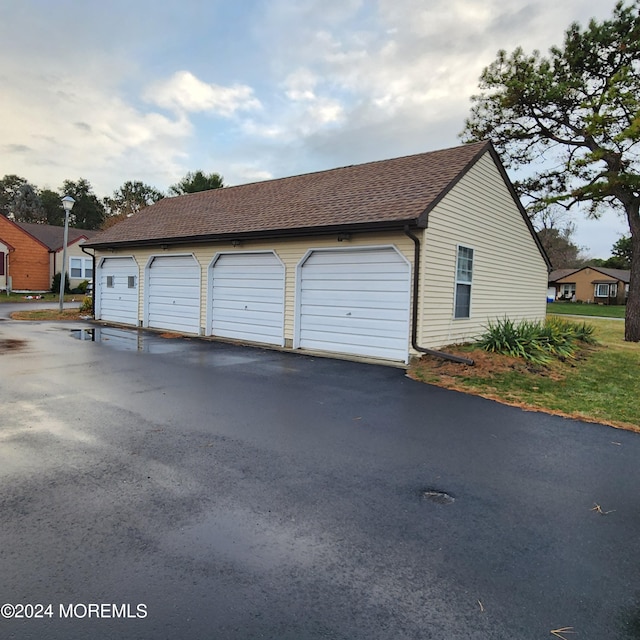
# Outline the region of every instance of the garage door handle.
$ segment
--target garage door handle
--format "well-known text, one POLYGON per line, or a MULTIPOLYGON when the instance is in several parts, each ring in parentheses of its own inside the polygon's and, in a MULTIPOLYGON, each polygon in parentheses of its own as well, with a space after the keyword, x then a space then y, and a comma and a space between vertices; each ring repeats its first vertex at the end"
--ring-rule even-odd
POLYGON ((345 315, 350 316, 353 314, 351 312, 346 312, 348 313, 345 315))

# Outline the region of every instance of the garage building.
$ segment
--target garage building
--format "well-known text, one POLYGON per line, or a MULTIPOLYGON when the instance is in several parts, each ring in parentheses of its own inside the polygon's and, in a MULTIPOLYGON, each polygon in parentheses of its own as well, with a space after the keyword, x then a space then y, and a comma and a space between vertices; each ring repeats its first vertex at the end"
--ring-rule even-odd
POLYGON ((477 337, 488 321, 504 317, 534 320, 545 318, 548 261, 491 143, 475 143, 455 148, 163 199, 95 237, 84 246, 94 248, 96 256, 96 318, 106 321, 307 351, 406 362, 422 348, 438 348, 477 337))

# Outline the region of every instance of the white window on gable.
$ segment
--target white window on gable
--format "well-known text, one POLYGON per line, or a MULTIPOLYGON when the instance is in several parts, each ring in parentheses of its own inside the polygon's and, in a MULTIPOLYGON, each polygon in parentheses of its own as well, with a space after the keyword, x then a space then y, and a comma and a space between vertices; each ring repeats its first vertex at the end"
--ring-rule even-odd
POLYGON ((473 268, 474 250, 470 248, 462 246, 458 246, 457 255, 455 286, 454 318, 470 318, 471 293, 473 268))

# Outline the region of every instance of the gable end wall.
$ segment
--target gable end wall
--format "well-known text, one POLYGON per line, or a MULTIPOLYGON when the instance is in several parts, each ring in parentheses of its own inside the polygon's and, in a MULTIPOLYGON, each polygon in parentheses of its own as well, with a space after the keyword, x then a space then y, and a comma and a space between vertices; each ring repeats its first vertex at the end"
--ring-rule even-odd
POLYGON ((7 275, 11 277, 13 290, 20 291, 48 291, 51 287, 50 264, 49 252, 46 247, 26 233, 22 229, 0 215, 0 239, 12 245, 14 249, 8 256, 8 271, 7 275))
POLYGON ((471 340, 479 336, 488 322, 507 316, 516 321, 524 319, 543 320, 546 314, 547 266, 523 218, 490 154, 486 153, 429 214, 429 224, 423 235, 423 241, 419 341, 420 346, 434 348, 471 340), (474 249, 471 315, 470 319, 453 319, 457 245, 462 245, 474 249))

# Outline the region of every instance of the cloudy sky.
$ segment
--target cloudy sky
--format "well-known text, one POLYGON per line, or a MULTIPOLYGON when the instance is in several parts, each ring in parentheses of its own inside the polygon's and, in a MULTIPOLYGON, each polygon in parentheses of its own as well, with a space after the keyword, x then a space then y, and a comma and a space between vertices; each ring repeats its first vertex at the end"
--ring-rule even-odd
MULTIPOLYGON (((290 175, 455 146, 483 67, 491 62, 500 48, 546 49, 561 40, 570 22, 610 16, 615 0, 312 0, 1 0, 0 7, 0 176, 17 173, 40 187, 58 188, 65 179, 88 178, 99 197, 109 195, 126 180, 141 180, 164 191, 191 169, 220 172, 228 185, 290 175)), ((614 213, 595 224, 578 215, 576 240, 594 256, 608 257, 611 246, 627 228, 614 213)))

